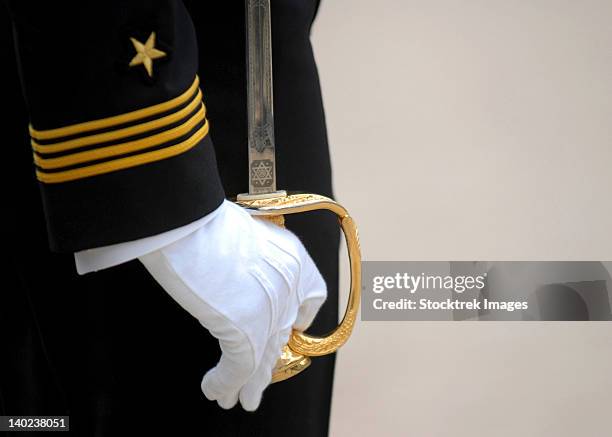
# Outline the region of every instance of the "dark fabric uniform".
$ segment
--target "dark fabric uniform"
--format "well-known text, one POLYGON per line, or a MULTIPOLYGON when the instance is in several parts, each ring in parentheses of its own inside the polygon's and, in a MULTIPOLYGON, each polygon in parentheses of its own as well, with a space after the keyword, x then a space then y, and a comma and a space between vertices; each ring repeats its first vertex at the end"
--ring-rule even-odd
MULTIPOLYGON (((2 9, 3 61, 9 78, 5 84, 2 192, 10 221, 3 229, 9 262, 3 265, 0 303, 0 415, 70 415, 73 436, 115 436, 121 432, 219 436, 323 436, 327 434, 335 356, 317 358, 307 371, 288 381, 268 387, 260 408, 251 414, 238 407, 227 411, 206 400, 200 389, 201 377, 220 357, 217 341, 163 291, 137 260, 84 276, 76 274, 72 251, 136 239, 180 226, 208 213, 224 199, 247 190, 245 46, 243 2, 162 1, 38 2, 15 0, 2 9), (26 123, 41 131, 121 114, 169 101, 187 90, 198 74, 209 131, 193 148, 153 161, 146 152, 168 149, 172 151, 202 130, 206 121, 194 122, 185 132, 151 148, 74 163, 75 153, 107 147, 104 137, 82 149, 46 153, 46 147, 81 138, 93 132, 38 140, 41 159, 60 158, 61 165, 38 169, 39 179, 56 172, 77 179, 55 182, 36 180, 26 123), (127 66, 135 53, 130 36, 144 43, 153 30, 156 34, 156 47, 167 55, 153 61, 153 76, 149 78, 143 65, 127 66), (96 174, 102 163, 141 155, 145 162, 96 174), (79 168, 95 173, 84 177, 79 168), (20 59, 15 67, 14 45, 20 59)), ((272 0, 273 57, 278 186, 285 189, 309 191, 333 197, 327 137, 318 78, 308 34, 319 3, 312 0, 272 0)), ((322 212, 288 217, 287 226, 300 236, 328 283, 329 297, 310 331, 323 334, 337 323, 337 298, 339 229, 334 218, 322 212)), ((190 94, 188 100, 163 112, 92 133, 101 134, 173 115, 197 98, 190 94)), ((195 117, 193 111, 176 121, 123 140, 135 141, 173 129, 195 117)))

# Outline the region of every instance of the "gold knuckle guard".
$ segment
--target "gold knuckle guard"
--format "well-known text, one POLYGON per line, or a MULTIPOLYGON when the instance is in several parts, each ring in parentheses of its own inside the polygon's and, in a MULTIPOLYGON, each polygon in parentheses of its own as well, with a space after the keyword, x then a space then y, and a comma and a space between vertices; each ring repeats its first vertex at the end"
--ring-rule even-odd
POLYGON ((283 227, 283 215, 319 210, 328 210, 336 214, 345 237, 350 263, 350 290, 347 306, 342 320, 336 328, 326 335, 321 337, 294 330, 293 331, 274 370, 272 382, 278 382, 289 378, 301 372, 310 364, 310 357, 327 355, 332 353, 345 344, 352 332, 356 320, 359 307, 361 290, 361 256, 357 229, 355 223, 345 208, 330 198, 315 194, 300 194, 282 195, 260 199, 250 199, 246 196, 238 199, 236 203, 244 208, 249 209, 252 215, 271 221, 283 227))

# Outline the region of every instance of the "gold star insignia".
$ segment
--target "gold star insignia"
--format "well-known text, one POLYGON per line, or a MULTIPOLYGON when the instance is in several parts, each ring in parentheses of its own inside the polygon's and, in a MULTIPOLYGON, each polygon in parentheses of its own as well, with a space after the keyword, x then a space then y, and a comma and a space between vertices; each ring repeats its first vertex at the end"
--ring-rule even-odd
POLYGON ((129 67, 140 65, 142 64, 145 68, 149 76, 152 77, 153 73, 153 59, 161 58, 166 56, 166 53, 155 48, 155 39, 156 37, 155 32, 152 32, 144 44, 132 37, 130 39, 137 53, 129 63, 129 67))

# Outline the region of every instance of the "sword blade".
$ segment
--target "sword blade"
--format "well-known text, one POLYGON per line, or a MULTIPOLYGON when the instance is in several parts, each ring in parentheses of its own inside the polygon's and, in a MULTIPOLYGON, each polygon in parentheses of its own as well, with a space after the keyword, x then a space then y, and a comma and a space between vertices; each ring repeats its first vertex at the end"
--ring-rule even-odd
POLYGON ((248 137, 249 185, 249 194, 263 194, 276 192, 276 185, 275 150, 273 108, 272 71, 270 0, 245 0, 246 10, 247 60, 248 137))

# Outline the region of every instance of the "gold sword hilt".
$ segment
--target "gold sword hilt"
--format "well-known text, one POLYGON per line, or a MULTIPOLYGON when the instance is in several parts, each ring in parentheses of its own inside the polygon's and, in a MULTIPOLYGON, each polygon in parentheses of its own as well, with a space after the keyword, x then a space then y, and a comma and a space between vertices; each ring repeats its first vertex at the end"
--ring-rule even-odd
POLYGON ((282 355, 276 365, 273 373, 272 382, 279 382, 298 374, 310 365, 311 361, 310 357, 327 355, 332 353, 345 344, 352 332, 356 320, 359 307, 361 290, 361 255, 357 229, 354 221, 344 207, 328 197, 315 194, 298 193, 288 194, 282 190, 268 195, 254 195, 244 194, 238 195, 235 203, 247 209, 253 216, 272 221, 276 224, 284 227, 284 215, 293 214, 317 210, 329 210, 337 216, 341 228, 345 237, 350 263, 350 288, 347 306, 342 320, 336 328, 326 335, 321 337, 294 330, 291 334, 288 343, 283 349, 282 355))

